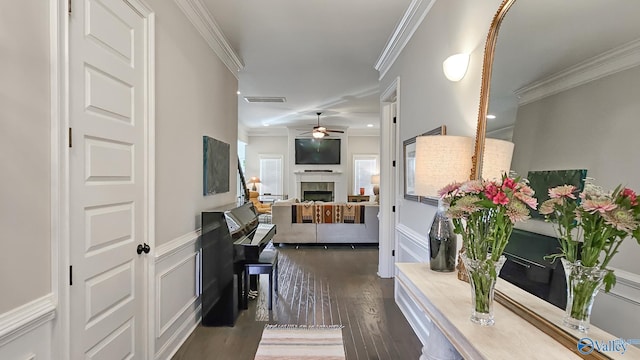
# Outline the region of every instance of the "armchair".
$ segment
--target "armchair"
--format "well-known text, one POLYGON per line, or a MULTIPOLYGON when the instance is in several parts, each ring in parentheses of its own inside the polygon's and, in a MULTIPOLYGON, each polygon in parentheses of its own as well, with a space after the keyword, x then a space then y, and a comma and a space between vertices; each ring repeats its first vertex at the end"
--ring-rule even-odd
POLYGON ((249 194, 250 201, 253 202, 254 206, 259 214, 270 214, 271 212, 271 205, 269 204, 265 204, 261 203, 258 199, 259 193, 256 191, 250 191, 249 194))

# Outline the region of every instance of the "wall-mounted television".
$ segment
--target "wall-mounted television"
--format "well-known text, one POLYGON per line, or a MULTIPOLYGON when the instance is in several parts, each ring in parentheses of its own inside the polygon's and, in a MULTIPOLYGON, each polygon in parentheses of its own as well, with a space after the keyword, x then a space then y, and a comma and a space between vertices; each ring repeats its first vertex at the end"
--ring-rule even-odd
POLYGON ((302 165, 336 165, 340 164, 340 149, 341 143, 340 139, 295 139, 295 164, 302 165))

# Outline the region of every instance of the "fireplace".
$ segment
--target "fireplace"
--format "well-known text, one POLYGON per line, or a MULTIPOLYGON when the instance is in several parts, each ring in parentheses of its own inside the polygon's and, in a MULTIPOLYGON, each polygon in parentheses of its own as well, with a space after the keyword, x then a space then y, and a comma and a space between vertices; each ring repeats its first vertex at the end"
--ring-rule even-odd
POLYGON ((306 201, 318 201, 329 202, 333 201, 333 193, 330 191, 304 191, 303 194, 303 200, 306 201))
POLYGON ((301 182, 301 188, 302 200, 307 201, 322 201, 329 202, 334 201, 335 197, 334 192, 334 182, 301 182))

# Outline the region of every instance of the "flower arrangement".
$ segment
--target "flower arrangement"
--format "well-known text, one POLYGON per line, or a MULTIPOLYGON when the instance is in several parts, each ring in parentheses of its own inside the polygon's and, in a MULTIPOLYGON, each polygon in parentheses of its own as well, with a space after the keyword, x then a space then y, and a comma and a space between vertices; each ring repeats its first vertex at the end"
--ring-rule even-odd
POLYGON ((536 209, 538 200, 533 196, 534 192, 524 179, 503 175, 500 181, 477 180, 451 184, 440 190, 439 194, 448 206, 447 215, 452 219, 455 234, 461 234, 465 250, 461 255, 471 285, 473 310, 470 321, 488 327, 493 324, 493 295, 497 275, 506 258, 502 255, 516 222, 527 220, 530 216, 529 208, 536 209))
POLYGON ((440 190, 439 194, 449 206, 447 213, 454 225, 454 231, 462 236, 463 244, 468 258, 476 260, 483 260, 489 258, 494 262, 498 260, 502 254, 516 222, 527 220, 530 216, 530 209, 537 209, 537 200, 534 196, 534 192, 526 180, 519 177, 510 177, 505 174, 500 181, 474 180, 461 183, 453 183, 440 190))
POLYGON ((545 216, 546 221, 554 223, 557 234, 561 247, 561 253, 552 256, 564 258, 569 262, 574 263, 579 260, 584 267, 597 267, 603 270, 607 270, 604 281, 606 293, 615 285, 615 276, 612 271, 607 269, 608 264, 616 253, 623 240, 628 237, 634 237, 640 245, 640 206, 637 195, 634 191, 619 185, 611 192, 606 192, 600 187, 587 180, 584 189, 576 198, 577 188, 572 185, 563 185, 549 189, 549 195, 550 199, 542 203, 539 212, 545 216))

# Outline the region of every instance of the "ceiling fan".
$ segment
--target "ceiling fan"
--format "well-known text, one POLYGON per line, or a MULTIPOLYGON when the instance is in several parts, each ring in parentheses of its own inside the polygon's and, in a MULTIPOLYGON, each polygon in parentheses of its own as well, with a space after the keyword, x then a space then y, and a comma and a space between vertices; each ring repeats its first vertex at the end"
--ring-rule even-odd
POLYGON ((344 131, 340 130, 336 130, 328 129, 325 127, 320 125, 320 118, 321 112, 316 112, 318 118, 317 123, 317 125, 313 127, 312 131, 311 131, 299 134, 301 135, 311 133, 314 138, 322 138, 325 136, 330 136, 329 132, 330 133, 344 133, 344 131))

